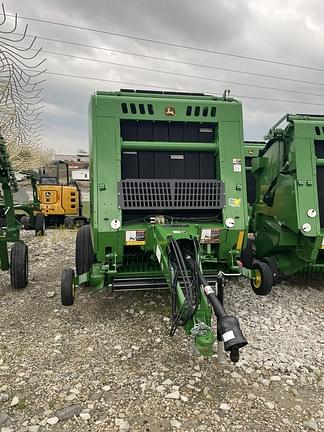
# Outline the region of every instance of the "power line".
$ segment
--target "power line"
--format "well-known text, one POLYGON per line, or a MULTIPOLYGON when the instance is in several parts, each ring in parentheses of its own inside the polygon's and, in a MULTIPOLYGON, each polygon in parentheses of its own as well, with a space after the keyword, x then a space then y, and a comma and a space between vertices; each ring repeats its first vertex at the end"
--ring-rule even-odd
POLYGON ((312 81, 295 79, 291 78, 268 74, 264 74, 253 72, 243 71, 235 69, 225 68, 209 65, 201 64, 168 58, 154 56, 126 51, 103 47, 94 46, 94 45, 85 44, 69 41, 62 40, 58 39, 27 35, 27 36, 32 38, 37 37, 37 39, 53 42, 71 45, 116 53, 123 54, 150 59, 178 64, 191 66, 209 69, 214 70, 218 70, 228 72, 232 72, 247 75, 274 79, 311 85, 316 86, 324 86, 324 83, 316 82, 312 81))
MULTIPOLYGON (((97 33, 120 37, 139 41, 144 42, 154 43, 154 44, 172 47, 213 54, 236 58, 265 63, 291 67, 321 72, 324 72, 324 69, 297 64, 266 59, 258 57, 247 56, 236 54, 215 50, 208 49, 187 45, 179 44, 141 37, 103 30, 82 26, 75 25, 29 17, 20 16, 21 19, 38 22, 70 28, 97 33)), ((15 16, 13 15, 7 14, 10 16, 15 16)))
POLYGON ((251 84, 233 81, 225 80, 221 80, 213 78, 174 72, 139 66, 132 65, 97 59, 69 54, 62 53, 45 50, 44 53, 67 57, 76 59, 90 61, 105 64, 134 69, 151 72, 160 73, 188 78, 204 80, 208 81, 221 83, 232 84, 240 86, 257 88, 261 89, 278 91, 283 92, 294 94, 301 94, 311 96, 320 97, 324 97, 324 94, 312 93, 303 91, 278 88, 254 84, 251 84))
MULTIPOLYGON (((81 79, 92 81, 108 82, 112 83, 121 84, 125 84, 137 87, 144 87, 153 88, 176 91, 184 91, 188 92, 193 93, 197 92, 197 90, 178 88, 179 87, 167 87, 165 88, 161 86, 153 84, 136 83, 132 82, 123 81, 84 76, 69 74, 55 72, 45 71, 46 74, 54 76, 81 79)), ((302 101, 298 101, 281 99, 271 98, 267 98, 252 96, 242 95, 236 94, 236 98, 237 97, 244 99, 252 99, 266 101, 270 101, 290 103, 309 105, 318 106, 324 106, 324 103, 314 103, 302 101)))

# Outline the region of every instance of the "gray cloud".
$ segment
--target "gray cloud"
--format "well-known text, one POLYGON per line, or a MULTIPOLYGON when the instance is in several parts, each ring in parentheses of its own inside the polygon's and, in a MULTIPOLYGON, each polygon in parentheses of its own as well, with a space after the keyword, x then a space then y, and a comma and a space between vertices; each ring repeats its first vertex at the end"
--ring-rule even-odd
MULTIPOLYGON (((208 0, 197 2, 182 0, 173 1, 133 0, 107 1, 95 0, 90 3, 84 0, 28 1, 11 0, 10 5, 5 5, 9 13, 15 12, 19 15, 78 25, 203 48, 312 66, 324 69, 322 50, 324 30, 324 6, 320 0, 288 0, 284 3, 278 0, 267 1, 254 0, 220 1, 208 0)), ((47 50, 127 64, 241 83, 279 88, 284 91, 260 89, 236 84, 230 84, 150 72, 47 54, 47 67, 48 71, 129 82, 155 85, 164 88, 170 87, 221 94, 225 88, 230 88, 234 96, 242 100, 244 113, 245 139, 260 139, 271 125, 286 112, 306 112, 319 113, 324 111, 324 106, 305 105, 304 102, 324 104, 324 97, 315 95, 324 94, 324 86, 315 86, 214 70, 192 67, 48 41, 39 39, 39 43, 47 50), (288 100, 293 102, 272 102, 246 98, 246 96, 288 100), (289 90, 311 92, 314 96, 289 93, 289 90)), ((324 83, 323 73, 264 63, 171 47, 31 21, 29 22, 30 34, 85 44, 135 52, 160 57, 167 57, 197 63, 324 83)), ((132 85, 58 77, 48 75, 44 93, 46 108, 44 114, 44 143, 53 148, 71 152, 81 148, 87 149, 88 136, 87 113, 90 95, 96 90, 115 90, 132 85)), ((20 19, 21 26, 25 21, 20 19)))

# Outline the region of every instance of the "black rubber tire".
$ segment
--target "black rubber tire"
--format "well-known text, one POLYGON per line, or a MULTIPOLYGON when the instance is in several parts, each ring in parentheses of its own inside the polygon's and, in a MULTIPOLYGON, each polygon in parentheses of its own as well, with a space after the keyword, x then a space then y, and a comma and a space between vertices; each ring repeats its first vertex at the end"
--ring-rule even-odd
POLYGON ((28 283, 28 248, 26 244, 22 242, 17 242, 12 245, 10 256, 10 276, 11 284, 12 288, 17 289, 22 289, 26 287, 28 283))
POLYGON ((22 225, 25 230, 29 230, 31 227, 30 220, 29 216, 23 215, 20 219, 19 221, 22 225))
POLYGON ((35 216, 35 235, 38 236, 43 236, 45 233, 45 217, 43 213, 37 213, 35 216))
POLYGON ((86 224, 86 220, 82 218, 78 218, 80 219, 75 219, 75 225, 78 229, 82 227, 86 224))
POLYGON ((252 268, 253 262, 253 249, 252 244, 253 244, 251 239, 247 239, 247 244, 245 248, 241 251, 241 255, 240 258, 242 263, 245 268, 250 269, 252 268))
POLYGON ((276 261, 277 260, 273 257, 264 257, 260 260, 263 262, 267 264, 270 268, 272 272, 273 280, 273 285, 274 285, 278 284, 281 280, 278 267, 276 261))
POLYGON ((269 265, 264 262, 258 261, 252 265, 252 270, 258 272, 258 280, 255 278, 251 279, 251 285, 254 293, 258 295, 263 296, 270 294, 273 284, 272 270, 270 269, 269 265))
POLYGON ((70 268, 63 270, 61 278, 61 301, 63 306, 70 306, 74 304, 74 270, 70 268))
POLYGON ((74 221, 72 217, 67 216, 67 217, 64 218, 64 227, 68 229, 72 229, 74 224, 74 221))
POLYGON ((86 273, 90 271, 92 266, 96 261, 95 255, 92 243, 91 230, 90 225, 86 225, 78 229, 76 240, 76 274, 79 275, 86 273))

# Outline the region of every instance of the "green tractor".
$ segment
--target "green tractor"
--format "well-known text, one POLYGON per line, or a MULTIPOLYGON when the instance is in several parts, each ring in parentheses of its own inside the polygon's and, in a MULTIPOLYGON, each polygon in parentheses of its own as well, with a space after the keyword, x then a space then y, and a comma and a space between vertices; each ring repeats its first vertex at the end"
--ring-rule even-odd
MULTIPOLYGON (((256 286, 252 280, 252 287, 257 294, 264 295, 271 291, 264 288, 262 284, 264 273, 259 261, 266 263, 272 269, 273 285, 279 281, 281 275, 288 276, 300 272, 322 273, 324 269, 324 127, 324 116, 316 115, 295 115, 287 114, 269 132, 264 148, 259 150, 258 157, 252 157, 251 172, 255 180, 255 198, 252 202, 251 230, 254 235, 254 243, 250 240, 242 253, 242 260, 244 265, 257 272, 257 277, 253 280, 260 280, 256 286), (283 122, 287 122, 283 127, 279 128, 283 122)), ((247 142, 245 145, 247 154, 252 144, 247 142)))
POLYGON ((2 136, 0 136, 0 183, 2 191, 0 195, 0 216, 1 220, 0 229, 0 268, 4 271, 10 271, 11 286, 16 289, 26 288, 28 281, 28 250, 27 246, 23 241, 19 240, 20 228, 21 226, 16 216, 13 198, 13 193, 17 192, 18 188, 14 173, 11 166, 5 142, 2 136), (10 253, 10 259, 9 261, 8 245, 11 241, 13 244, 10 253))
MULTIPOLYGON (((169 288, 171 292, 171 336, 180 325, 184 327, 186 334, 194 335, 195 345, 199 352, 207 357, 213 354, 213 345, 217 338, 220 354, 224 346, 232 361, 239 360, 239 350, 247 344, 236 317, 227 314, 223 305, 225 279, 245 274, 254 279, 257 273, 240 268, 239 257, 248 234, 248 221, 241 104, 233 99, 196 94, 122 90, 118 92, 97 92, 92 96, 90 104, 90 224, 79 229, 76 241, 76 275, 73 269, 65 269, 62 274, 61 295, 63 305, 72 306, 75 296, 75 288, 84 285, 100 288, 109 285, 113 291, 169 288), (211 329, 212 311, 217 317, 217 335, 211 329)), ((272 280, 271 271, 268 267, 269 284, 272 280)))

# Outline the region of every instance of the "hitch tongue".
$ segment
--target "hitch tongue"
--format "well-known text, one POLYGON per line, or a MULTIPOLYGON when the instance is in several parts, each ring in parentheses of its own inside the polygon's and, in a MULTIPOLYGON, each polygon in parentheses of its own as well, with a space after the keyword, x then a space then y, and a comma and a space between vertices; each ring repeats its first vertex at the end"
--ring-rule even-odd
POLYGON ((191 255, 187 254, 185 258, 192 271, 195 271, 202 286, 205 294, 212 307, 217 318, 217 327, 218 333, 221 337, 224 343, 224 347, 225 351, 230 351, 230 355, 231 361, 236 362, 239 360, 239 349, 243 347, 248 343, 244 337, 240 328, 239 323, 236 317, 227 314, 221 302, 203 275, 196 261, 192 257, 191 255))

